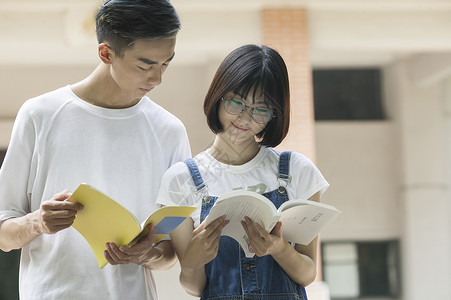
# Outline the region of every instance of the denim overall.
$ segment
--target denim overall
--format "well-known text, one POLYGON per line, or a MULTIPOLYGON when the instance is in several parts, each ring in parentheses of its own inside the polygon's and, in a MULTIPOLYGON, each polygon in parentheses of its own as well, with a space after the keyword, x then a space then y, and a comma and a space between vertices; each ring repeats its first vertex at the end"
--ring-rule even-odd
MULTIPOLYGON (((258 257, 246 258, 244 252, 238 243, 233 239, 227 236, 221 236, 218 254, 215 259, 205 265, 205 271, 207 279, 207 284, 201 299, 213 299, 217 300, 221 299, 234 300, 242 299, 251 300, 276 299, 280 300, 299 299, 306 300, 307 298, 304 288, 294 282, 288 276, 273 258, 269 255, 258 257)), ((277 180, 286 182, 285 186, 290 182, 291 178, 289 174, 289 164, 291 152, 282 152, 279 161, 279 173, 277 180)), ((284 202, 288 200, 288 196, 284 186, 280 185, 278 189, 262 194, 266 197, 278 208, 284 202)), ((200 191, 207 187, 202 178, 195 162, 192 158, 185 161, 190 171, 196 187, 196 191, 200 191)), ((208 195, 203 197, 200 221, 201 223, 209 213, 211 208, 217 199, 216 197, 208 195)))

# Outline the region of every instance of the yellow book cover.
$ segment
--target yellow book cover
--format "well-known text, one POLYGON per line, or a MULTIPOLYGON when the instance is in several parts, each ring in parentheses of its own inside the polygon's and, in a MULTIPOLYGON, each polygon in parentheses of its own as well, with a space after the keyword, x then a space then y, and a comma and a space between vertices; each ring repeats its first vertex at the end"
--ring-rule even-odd
POLYGON ((152 213, 141 225, 134 215, 121 205, 114 200, 88 184, 81 184, 66 201, 79 202, 84 206, 83 210, 79 211, 72 226, 83 235, 91 247, 96 257, 100 268, 102 268, 108 263, 104 255, 107 242, 113 242, 120 246, 126 245, 131 246, 138 240, 147 233, 147 226, 150 222, 155 226, 157 237, 155 243, 160 241, 187 218, 197 208, 189 206, 166 206, 159 209, 152 213))

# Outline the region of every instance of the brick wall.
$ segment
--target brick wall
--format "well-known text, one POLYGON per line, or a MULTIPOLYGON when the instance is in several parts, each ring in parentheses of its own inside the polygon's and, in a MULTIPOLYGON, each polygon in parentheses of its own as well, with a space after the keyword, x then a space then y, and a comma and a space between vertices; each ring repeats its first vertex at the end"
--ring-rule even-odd
MULTIPOLYGON (((291 113, 290 130, 285 140, 277 148, 280 150, 290 150, 302 153, 314 161, 316 157, 315 152, 313 88, 312 83, 312 70, 309 58, 309 46, 308 33, 307 10, 303 8, 295 8, 279 9, 265 8, 262 12, 263 43, 278 50, 284 59, 289 73, 291 101, 291 113)), ((320 282, 321 278, 320 250, 318 248, 318 271, 317 282, 309 287, 310 289, 309 297, 313 299, 328 299, 327 286, 320 282)))
POLYGON ((284 142, 279 146, 280 150, 291 150, 300 152, 313 160, 315 159, 314 122, 313 101, 312 74, 309 56, 307 13, 306 9, 300 8, 274 9, 268 9, 262 10, 263 43, 278 50, 286 62, 289 74, 291 99, 291 117, 290 130, 288 135, 284 142))

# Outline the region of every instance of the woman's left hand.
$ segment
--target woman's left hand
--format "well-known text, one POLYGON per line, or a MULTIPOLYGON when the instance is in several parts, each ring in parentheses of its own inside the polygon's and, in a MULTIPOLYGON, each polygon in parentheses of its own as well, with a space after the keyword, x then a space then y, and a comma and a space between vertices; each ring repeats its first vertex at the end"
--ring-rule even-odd
POLYGON ((260 224, 252 221, 249 217, 245 217, 245 220, 241 222, 244 229, 246 233, 249 238, 251 245, 256 255, 260 257, 267 255, 274 255, 283 250, 287 243, 282 236, 282 223, 278 222, 269 234, 260 224))

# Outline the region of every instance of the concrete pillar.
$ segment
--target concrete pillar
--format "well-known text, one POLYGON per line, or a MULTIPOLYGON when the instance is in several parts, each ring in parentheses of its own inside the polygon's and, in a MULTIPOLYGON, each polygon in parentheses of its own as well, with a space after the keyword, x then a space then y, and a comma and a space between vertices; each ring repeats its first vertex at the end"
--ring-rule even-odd
POLYGON ((450 161, 451 156, 450 129, 451 120, 450 115, 445 111, 451 111, 451 91, 448 87, 446 94, 443 81, 420 85, 416 79, 422 76, 423 69, 417 68, 415 58, 396 62, 388 71, 392 87, 396 85, 396 93, 392 99, 397 102, 397 108, 394 115, 398 126, 400 147, 402 186, 400 190, 400 196, 404 205, 404 216, 399 215, 405 221, 401 246, 403 289, 403 299, 415 300, 426 299, 451 299, 451 291, 449 283, 451 279, 450 267, 451 239, 449 193, 450 181, 447 175, 451 166, 450 161))

